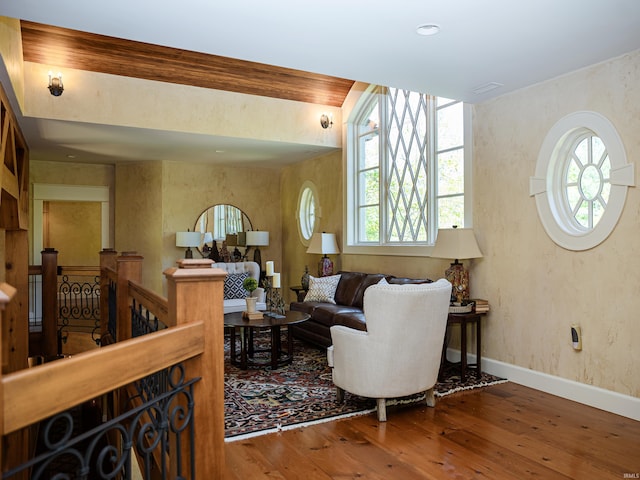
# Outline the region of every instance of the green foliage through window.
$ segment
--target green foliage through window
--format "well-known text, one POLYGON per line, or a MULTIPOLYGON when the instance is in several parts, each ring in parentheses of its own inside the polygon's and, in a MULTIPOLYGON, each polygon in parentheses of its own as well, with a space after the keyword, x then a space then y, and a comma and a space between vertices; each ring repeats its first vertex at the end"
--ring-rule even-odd
POLYGON ((348 213, 354 229, 349 242, 356 245, 425 245, 433 243, 438 226, 464 225, 464 195, 465 173, 464 144, 464 118, 462 102, 400 89, 379 87, 360 105, 350 139, 355 147, 351 160, 353 184, 349 184, 354 210, 348 213))

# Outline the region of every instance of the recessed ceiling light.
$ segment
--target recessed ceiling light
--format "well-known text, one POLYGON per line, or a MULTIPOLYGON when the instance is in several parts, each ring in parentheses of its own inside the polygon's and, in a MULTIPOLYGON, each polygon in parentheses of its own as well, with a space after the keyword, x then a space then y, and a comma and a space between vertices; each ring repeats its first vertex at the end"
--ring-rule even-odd
POLYGON ((416 33, 423 36, 429 36, 437 34, 440 30, 440 26, 436 24, 424 24, 417 27, 416 28, 416 33))

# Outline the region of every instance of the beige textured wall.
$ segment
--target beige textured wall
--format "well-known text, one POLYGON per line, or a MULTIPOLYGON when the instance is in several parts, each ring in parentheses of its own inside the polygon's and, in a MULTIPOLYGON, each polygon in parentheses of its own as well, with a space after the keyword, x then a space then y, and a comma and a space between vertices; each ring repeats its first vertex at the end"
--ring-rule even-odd
MULTIPOLYGON (((336 233, 338 242, 342 242, 342 211, 343 207, 342 188, 342 150, 318 157, 283 168, 281 183, 282 194, 283 238, 284 264, 282 274, 283 296, 286 303, 295 299, 295 294, 288 289, 291 285, 299 285, 306 264, 308 265, 310 274, 317 275, 317 265, 321 256, 306 253, 307 248, 301 241, 297 225, 297 204, 301 187, 305 181, 313 182, 317 190, 318 197, 317 201, 322 213, 317 219, 315 231, 320 232, 336 233)), ((338 271, 341 267, 340 256, 333 255, 334 270, 338 271)))
POLYGON ((332 113, 337 124, 341 120, 341 108, 208 89, 77 70, 62 67, 65 89, 64 95, 57 97, 42 94, 49 70, 58 70, 58 66, 24 62, 25 115, 29 116, 104 124, 196 133, 245 138, 256 140, 304 143, 326 147, 338 147, 341 141, 338 129, 323 130, 319 126, 320 115, 324 112, 332 113))
POLYGON ((640 103, 640 51, 600 64, 476 106, 474 116, 474 228, 485 256, 474 267, 473 294, 490 299, 492 310, 483 328, 483 355, 497 360, 636 397, 640 396, 640 378, 636 372, 640 361, 640 323, 635 305, 640 283, 640 191, 638 187, 628 189, 626 204, 616 229, 602 244, 588 251, 576 252, 561 249, 546 235, 538 216, 534 198, 528 195, 529 176, 533 176, 540 146, 548 131, 561 118, 574 111, 591 110, 604 115, 614 124, 625 146, 628 162, 635 163, 636 179, 640 154, 640 117, 638 107, 640 103), (583 336, 583 350, 577 353, 571 348, 570 327, 572 323, 580 324, 583 336))
MULTIPOLYGON (((261 247, 262 268, 267 260, 274 260, 276 267, 282 264, 282 222, 280 198, 280 172, 274 169, 221 167, 196 163, 163 162, 163 220, 162 231, 163 251, 162 264, 165 269, 175 265, 176 260, 184 257, 184 249, 175 247, 175 232, 183 231, 187 228, 193 229, 197 219, 205 209, 216 204, 226 203, 236 206, 248 216, 254 229, 268 231, 270 246, 261 247)), ((251 249, 248 256, 252 259, 255 250, 251 249)), ((199 255, 196 251, 194 257, 199 255)))
POLYGON ((141 162, 116 165, 116 194, 115 215, 116 219, 115 248, 117 252, 130 251, 136 252, 144 257, 142 268, 142 284, 158 293, 162 293, 163 280, 162 275, 162 237, 163 233, 162 222, 163 209, 162 182, 162 162, 141 162))
MULTIPOLYGON (((39 184, 76 185, 107 186, 110 190, 110 203, 111 209, 109 223, 113 237, 114 227, 115 168, 111 165, 91 164, 85 164, 69 162, 55 162, 36 160, 32 158, 30 162, 29 176, 30 180, 30 185, 39 184)), ((34 216, 32 211, 33 205, 33 189, 30 187, 29 216, 32 223, 34 216)), ((29 233, 29 241, 32 245, 33 225, 31 223, 29 233)), ((98 252, 101 246, 98 242, 98 252)), ((39 265, 39 260, 34 263, 39 265)), ((29 261, 34 264, 33 259, 29 261)))
MULTIPOLYGON (((283 282, 285 301, 292 301, 296 295, 287 288, 292 285, 299 285, 306 264, 312 275, 317 275, 317 266, 320 256, 308 254, 299 237, 296 214, 298 197, 303 183, 312 180, 318 191, 318 201, 321 208, 321 215, 315 230, 319 232, 323 231, 336 233, 340 246, 344 240, 343 231, 343 155, 341 150, 334 153, 289 166, 283 170, 282 181, 283 225, 283 249, 286 253, 283 282)), ((441 278, 448 265, 445 261, 421 257, 386 256, 342 254, 332 256, 335 271, 340 270, 389 273, 393 275, 435 279, 441 278)))
POLYGON ((52 247, 58 249, 58 264, 65 266, 96 266, 100 264, 101 239, 101 202, 48 202, 48 210, 45 215, 44 222, 49 227, 44 229, 44 238, 43 247, 52 247))
POLYGON ((13 90, 19 105, 20 110, 24 108, 24 81, 23 56, 20 25, 20 21, 17 19, 0 16, 0 56, 7 70, 11 84, 11 87, 5 84, 4 89, 8 94, 13 90))

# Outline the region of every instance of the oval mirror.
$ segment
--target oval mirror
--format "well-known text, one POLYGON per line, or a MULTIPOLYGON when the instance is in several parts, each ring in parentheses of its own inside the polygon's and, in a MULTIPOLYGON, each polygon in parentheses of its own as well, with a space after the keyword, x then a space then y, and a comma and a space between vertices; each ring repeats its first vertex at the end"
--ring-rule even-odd
MULTIPOLYGON (((214 241, 219 252, 222 247, 225 241, 231 258, 227 258, 228 261, 241 261, 238 257, 239 247, 244 247, 246 242, 243 239, 245 231, 252 230, 252 225, 247 215, 241 210, 233 205, 225 204, 219 204, 210 207, 203 211, 198 218, 193 230, 202 233, 202 243, 197 249, 203 257, 209 257, 212 251, 214 241)), ((226 261, 220 257, 219 261, 226 261)))

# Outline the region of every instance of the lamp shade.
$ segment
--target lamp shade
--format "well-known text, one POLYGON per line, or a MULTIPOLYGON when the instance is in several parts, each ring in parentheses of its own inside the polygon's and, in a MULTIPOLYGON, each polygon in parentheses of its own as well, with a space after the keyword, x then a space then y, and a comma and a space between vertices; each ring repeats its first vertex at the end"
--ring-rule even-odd
POLYGON ((245 246, 247 245, 246 240, 246 232, 238 232, 237 235, 236 246, 245 246))
POLYGON ((213 241, 213 236, 211 232, 206 232, 204 235, 203 241, 202 241, 204 244, 209 243, 213 241))
POLYGON ((238 244, 238 235, 236 234, 227 234, 225 240, 227 246, 237 246, 238 244))
POLYGON ((202 234, 199 232, 192 232, 189 231, 185 232, 176 232, 176 247, 196 247, 200 246, 202 234))
POLYGON ((316 254, 321 254, 325 255, 330 254, 336 254, 340 253, 335 234, 329 233, 314 233, 311 238, 307 253, 316 254))
POLYGON ((450 229, 439 229, 435 245, 432 252, 431 256, 436 258, 463 259, 479 258, 483 256, 479 248, 474 234, 472 229, 454 227, 450 229))
POLYGON ((269 232, 265 231, 246 231, 246 246, 269 246, 269 232))

